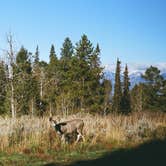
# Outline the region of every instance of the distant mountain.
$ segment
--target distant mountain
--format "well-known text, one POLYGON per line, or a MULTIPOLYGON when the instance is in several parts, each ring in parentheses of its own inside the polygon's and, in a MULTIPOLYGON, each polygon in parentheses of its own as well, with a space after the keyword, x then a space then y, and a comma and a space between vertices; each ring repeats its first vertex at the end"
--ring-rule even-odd
POLYGON ((166 78, 166 72, 164 73, 162 73, 162 75, 164 78, 165 80, 166 78))
POLYGON ((144 73, 138 72, 134 73, 133 73, 129 75, 131 86, 130 84, 130 88, 131 88, 135 87, 133 86, 140 83, 144 83, 145 81, 145 79, 144 79, 140 76, 144 73))
MULTIPOLYGON (((131 86, 130 84, 130 89, 132 89, 135 85, 140 83, 144 83, 146 81, 140 76, 145 73, 146 69, 151 66, 151 65, 150 65, 148 64, 138 64, 130 63, 132 64, 128 64, 129 75, 131 86)), ((115 81, 115 70, 116 66, 115 64, 111 64, 109 65, 105 65, 104 68, 104 76, 106 79, 111 80, 112 84, 112 87, 114 87, 115 81)), ((157 67, 161 72, 161 74, 164 78, 166 81, 166 62, 162 62, 164 63, 160 63, 152 64, 152 67, 153 66, 157 67)), ((121 72, 122 70, 121 74, 124 71, 124 67, 126 66, 121 66, 121 72)), ((121 80, 123 80, 123 76, 121 75, 121 80)))
MULTIPOLYGON (((134 71, 134 72, 129 74, 130 82, 131 83, 130 88, 131 88, 135 87, 133 86, 140 83, 144 83, 145 81, 141 76, 143 73, 144 75, 144 72, 138 71, 134 71)), ((104 73, 104 77, 109 80, 111 80, 113 87, 115 83, 115 73, 112 72, 108 70, 105 70, 104 73)), ((166 78, 166 72, 165 72, 163 74, 162 72, 162 76, 164 77, 165 80, 166 78)), ((121 74, 121 79, 122 81, 123 77, 121 74)))

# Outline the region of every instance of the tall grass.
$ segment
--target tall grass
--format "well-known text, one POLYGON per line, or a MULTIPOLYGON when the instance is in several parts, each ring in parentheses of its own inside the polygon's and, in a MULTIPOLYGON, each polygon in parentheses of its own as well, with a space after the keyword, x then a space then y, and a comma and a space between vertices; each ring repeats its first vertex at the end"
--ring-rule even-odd
MULTIPOLYGON (((40 118, 36 117, 25 116, 15 119, 7 118, 0 118, 0 151, 11 153, 16 152, 30 154, 44 154, 48 153, 52 151, 63 152, 70 152, 74 150, 79 152, 86 151, 90 149, 98 148, 101 146, 107 148, 111 148, 113 144, 120 145, 127 142, 134 143, 140 143, 146 140, 151 139, 154 137, 156 138, 165 137, 166 133, 166 130, 162 130, 162 131, 156 134, 159 128, 166 127, 166 114, 158 113, 152 113, 148 112, 144 113, 133 113, 128 116, 113 114, 107 116, 103 116, 86 114, 79 114, 71 115, 67 117, 61 117, 60 116, 60 121, 68 120, 76 118, 82 118, 85 124, 83 132, 86 141, 75 144, 63 144, 58 136, 55 131, 51 128, 47 117, 40 118)), ((59 119, 55 115, 54 119, 59 119)))

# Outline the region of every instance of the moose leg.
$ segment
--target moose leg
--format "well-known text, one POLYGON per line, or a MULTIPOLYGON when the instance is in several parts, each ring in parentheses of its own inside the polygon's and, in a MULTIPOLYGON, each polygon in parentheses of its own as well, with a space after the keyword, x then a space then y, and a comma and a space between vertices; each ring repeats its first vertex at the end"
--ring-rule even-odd
POLYGON ((62 143, 66 143, 65 136, 65 134, 63 134, 61 138, 62 143))
POLYGON ((79 134, 78 133, 76 143, 80 140, 81 135, 79 134))
POLYGON ((64 144, 69 143, 70 143, 71 136, 69 135, 71 134, 63 134, 61 138, 61 140, 64 144))
POLYGON ((79 138, 82 138, 84 142, 84 138, 83 135, 79 132, 78 131, 76 143, 77 142, 81 139, 79 138))

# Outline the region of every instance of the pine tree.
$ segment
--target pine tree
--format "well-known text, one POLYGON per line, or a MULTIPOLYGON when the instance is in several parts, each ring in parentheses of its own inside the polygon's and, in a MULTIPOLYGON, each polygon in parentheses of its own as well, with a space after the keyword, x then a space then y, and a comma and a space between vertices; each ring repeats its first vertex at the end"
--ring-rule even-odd
POLYGON ((146 100, 147 102, 146 93, 146 86, 142 83, 138 84, 140 85, 135 85, 131 91, 131 107, 132 111, 141 112, 144 110, 145 110, 146 100))
POLYGON ((5 67, 4 62, 0 61, 0 114, 2 114, 6 112, 5 107, 5 102, 6 96, 7 90, 6 92, 7 88, 7 84, 6 71, 5 67))
POLYGON ((74 52, 74 48, 70 39, 71 38, 67 38, 69 37, 65 38, 64 42, 61 49, 61 54, 59 70, 60 74, 60 82, 59 86, 60 92, 56 101, 56 104, 58 108, 64 114, 62 115, 67 115, 68 113, 72 111, 73 99, 73 94, 72 96, 73 91, 71 87, 72 87, 72 57, 74 52))
POLYGON ((117 112, 121 112, 121 106, 122 92, 121 86, 120 73, 120 67, 121 61, 120 63, 119 59, 117 59, 116 71, 115 76, 115 82, 114 89, 113 104, 113 111, 117 112))
POLYGON ((90 83, 89 85, 90 81, 90 57, 91 57, 93 53, 93 49, 92 44, 88 39, 86 35, 83 35, 78 43, 76 43, 76 47, 75 50, 76 50, 74 59, 73 60, 73 65, 74 75, 75 88, 74 86, 75 92, 76 102, 78 106, 82 109, 85 109, 88 105, 90 99, 89 97, 91 96, 90 83))
POLYGON ((123 89, 123 91, 121 103, 121 107, 122 113, 127 114, 130 112, 131 112, 130 97, 129 87, 130 85, 128 73, 128 69, 127 65, 126 65, 124 73, 123 89))
POLYGON ((31 111, 32 115, 39 115, 41 110, 39 109, 38 104, 41 100, 40 95, 40 87, 42 79, 41 76, 42 78, 41 74, 42 76, 42 70, 40 66, 39 52, 39 48, 37 45, 36 50, 34 56, 33 66, 33 70, 31 82, 32 83, 31 92, 32 96, 30 97, 32 98, 31 101, 31 111))
POLYGON ((98 82, 101 78, 102 80, 103 75, 102 70, 103 72, 103 68, 101 67, 100 56, 100 48, 98 43, 95 49, 90 57, 90 69, 92 74, 95 81, 97 80, 97 83, 100 83, 98 82))
POLYGON ((61 84, 63 84, 63 86, 68 86, 71 82, 71 66, 72 68, 71 63, 72 57, 74 52, 73 48, 74 48, 70 39, 67 37, 65 40, 61 49, 60 67, 61 77, 61 84))
POLYGON ((37 44, 35 55, 34 58, 34 63, 37 64, 39 63, 39 48, 37 44))
POLYGON ((58 90, 59 78, 60 80, 59 75, 59 61, 55 52, 55 50, 54 45, 51 45, 50 53, 49 57, 49 61, 47 73, 47 85, 46 89, 47 87, 47 92, 46 97, 48 101, 49 105, 50 114, 52 114, 52 108, 56 106, 55 100, 58 94, 58 90))
POLYGON ((47 104, 49 100, 48 99, 49 94, 48 93, 49 86, 50 80, 48 69, 49 65, 44 61, 40 61, 39 64, 39 69, 40 73, 37 83, 38 84, 37 91, 39 88, 39 91, 36 96, 36 102, 35 100, 36 104, 37 114, 41 116, 43 116, 43 115, 47 108, 46 109, 47 105, 47 104))
POLYGON ((71 59, 72 56, 74 52, 73 48, 74 48, 71 41, 69 37, 65 38, 63 45, 61 49, 61 60, 64 59, 64 60, 71 59))
POLYGON ((55 48, 53 44, 51 46, 49 58, 50 62, 50 64, 54 64, 52 65, 56 64, 57 60, 57 56, 55 52, 55 48))
POLYGON ((160 93, 159 98, 159 106, 160 110, 163 110, 161 111, 166 112, 166 80, 163 80, 162 85, 159 91, 159 95, 160 93))
POLYGON ((163 80, 164 80, 160 73, 160 70, 156 67, 150 66, 145 72, 145 74, 141 76, 146 80, 145 87, 146 85, 146 87, 145 91, 147 100, 146 101, 146 109, 150 109, 155 110, 159 109, 160 105, 161 105, 160 100, 161 97, 160 92, 161 87, 162 89, 163 80))
POLYGON ((106 115, 110 110, 111 96, 112 88, 112 84, 110 80, 106 79, 104 79, 102 83, 102 91, 101 96, 103 97, 103 101, 102 102, 103 106, 102 110, 104 115, 106 115))
POLYGON ((25 114, 29 114, 29 109, 31 94, 31 81, 32 71, 31 64, 28 51, 23 47, 22 46, 16 57, 16 65, 14 69, 14 73, 15 77, 14 76, 15 84, 15 97, 17 105, 17 111, 20 113, 25 114))
POLYGON ((102 89, 101 82, 101 81, 103 78, 103 68, 101 67, 100 56, 100 48, 98 43, 97 45, 89 59, 90 67, 89 73, 90 77, 89 84, 89 91, 91 95, 91 97, 89 99, 88 106, 89 104, 89 109, 93 111, 97 111, 103 109, 101 108, 102 102, 101 104, 102 96, 100 94, 102 89))
POLYGON ((157 67, 151 66, 148 68, 146 69, 148 70, 146 70, 144 75, 141 76, 146 80, 148 84, 153 86, 154 87, 160 85, 161 85, 161 83, 163 80, 162 75, 161 77, 160 71, 157 67))

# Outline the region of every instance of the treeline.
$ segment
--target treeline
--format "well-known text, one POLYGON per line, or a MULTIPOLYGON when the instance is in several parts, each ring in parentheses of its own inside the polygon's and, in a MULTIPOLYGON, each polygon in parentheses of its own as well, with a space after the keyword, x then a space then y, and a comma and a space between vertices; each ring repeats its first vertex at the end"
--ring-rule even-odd
POLYGON ((112 106, 112 111, 127 114, 133 111, 143 111, 147 110, 152 111, 159 111, 166 112, 166 81, 161 74, 159 69, 157 67, 151 66, 147 68, 145 72, 141 77, 145 80, 144 83, 140 83, 134 86, 131 90, 129 89, 130 85, 130 82, 128 74, 128 68, 126 64, 125 70, 123 74, 123 81, 121 81, 121 69, 120 65, 121 63, 118 59, 117 61, 116 70, 115 81, 114 92, 112 106))
POLYGON ((51 45, 49 56, 49 62, 41 61, 39 57, 40 57, 39 47, 37 46, 35 53, 30 53, 27 49, 22 46, 16 54, 13 49, 13 42, 12 37, 10 34, 7 39, 9 47, 7 54, 8 61, 0 61, 0 114, 11 114, 13 117, 21 115, 37 115, 42 116, 45 114, 61 114, 65 115, 77 112, 86 112, 106 114, 112 111, 129 114, 132 111, 142 111, 146 109, 160 109, 165 110, 166 106, 166 84, 158 69, 154 67, 148 68, 144 76, 148 83, 136 85, 132 90, 129 90, 130 83, 128 75, 128 69, 126 64, 123 80, 120 79, 120 60, 117 61, 116 76, 115 81, 114 94, 112 97, 112 86, 111 81, 104 78, 103 68, 101 67, 100 58, 100 50, 98 43, 95 47, 85 34, 84 34, 74 47, 69 37, 65 39, 61 49, 60 58, 57 56, 54 45, 51 45))
POLYGON ((100 63, 100 50, 99 45, 94 46, 85 34, 84 34, 74 47, 69 37, 65 39, 61 49, 60 58, 57 56, 54 45, 51 45, 49 56, 49 62, 40 61, 39 56, 39 49, 38 45, 34 54, 30 53, 27 49, 23 47, 14 55, 12 36, 8 37, 9 50, 7 52, 9 61, 6 63, 1 60, 0 67, 0 103, 0 113, 11 113, 13 117, 17 115, 27 114, 38 115, 43 115, 44 113, 53 114, 58 113, 67 114, 79 111, 84 111, 97 112, 103 109, 106 100, 105 93, 105 83, 101 83, 103 76, 103 69, 100 63))

